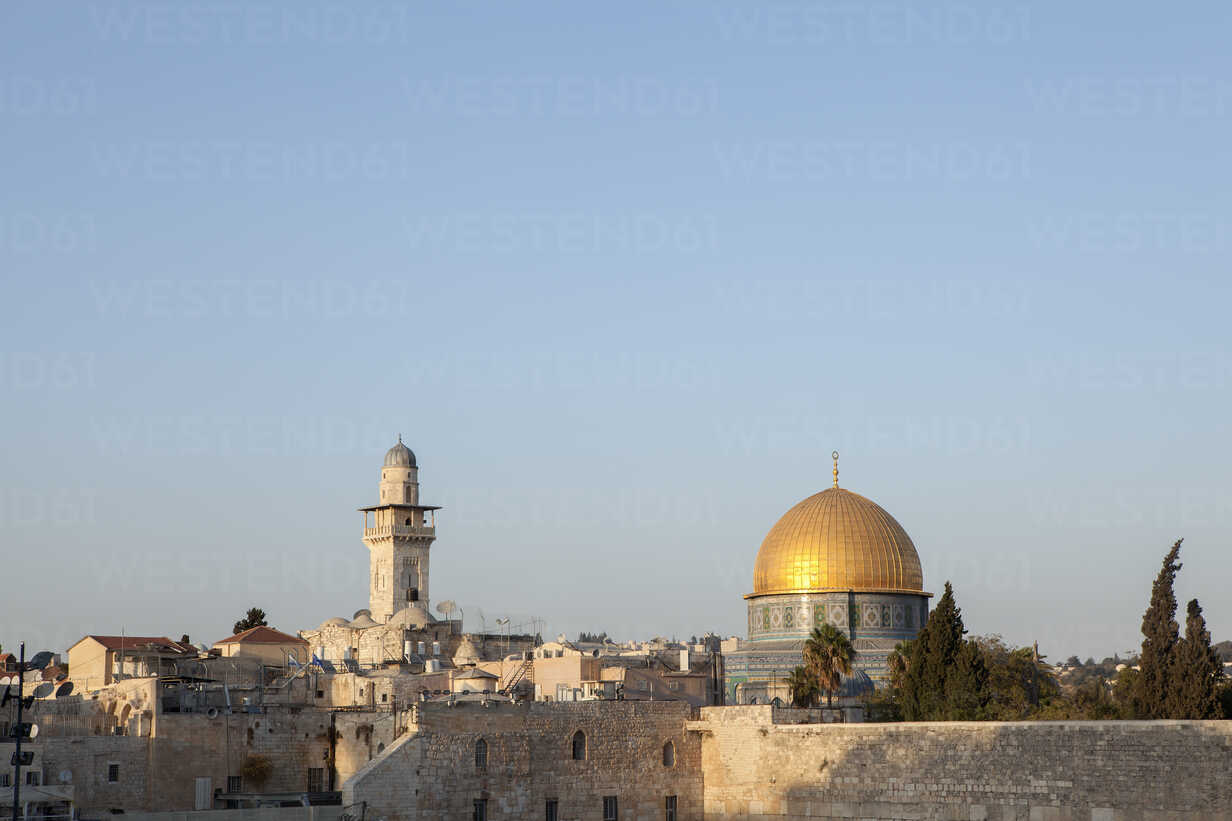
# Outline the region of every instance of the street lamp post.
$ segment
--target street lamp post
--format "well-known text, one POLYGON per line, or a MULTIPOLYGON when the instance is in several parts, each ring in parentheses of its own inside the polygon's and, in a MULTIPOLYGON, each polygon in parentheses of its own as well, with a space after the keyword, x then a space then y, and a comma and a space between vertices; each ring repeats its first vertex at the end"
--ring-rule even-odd
POLYGON ((24 691, 25 647, 24 641, 20 645, 20 652, 18 670, 18 681, 16 725, 14 730, 15 738, 15 750, 13 758, 14 773, 12 815, 12 821, 18 821, 20 808, 20 793, 22 757, 21 747, 24 733, 23 722, 24 691))

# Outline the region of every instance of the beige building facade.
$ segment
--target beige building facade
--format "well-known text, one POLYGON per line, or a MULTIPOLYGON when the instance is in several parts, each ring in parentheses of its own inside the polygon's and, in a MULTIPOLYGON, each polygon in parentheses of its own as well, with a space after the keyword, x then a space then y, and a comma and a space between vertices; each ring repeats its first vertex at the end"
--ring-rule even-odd
POLYGON ((68 653, 70 676, 78 689, 97 689, 123 679, 172 674, 177 661, 196 656, 198 651, 190 645, 173 641, 166 637, 87 635, 70 647, 68 653))
POLYGON ((217 642, 213 647, 225 658, 241 657, 255 659, 265 664, 276 667, 301 666, 309 663, 309 642, 297 636, 292 636, 265 626, 258 626, 217 642))

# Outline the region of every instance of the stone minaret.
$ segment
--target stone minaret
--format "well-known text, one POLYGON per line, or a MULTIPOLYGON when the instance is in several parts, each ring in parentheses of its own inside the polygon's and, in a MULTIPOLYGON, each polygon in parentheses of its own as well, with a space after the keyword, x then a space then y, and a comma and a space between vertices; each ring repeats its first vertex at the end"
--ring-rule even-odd
POLYGON ((429 549, 435 538, 434 515, 438 507, 420 505, 417 463, 413 452, 403 444, 399 435, 399 442, 386 453, 380 481, 380 504, 362 509, 364 517, 364 541, 370 552, 370 607, 372 618, 379 623, 387 622, 393 614, 409 606, 417 606, 427 611, 429 606, 429 549))

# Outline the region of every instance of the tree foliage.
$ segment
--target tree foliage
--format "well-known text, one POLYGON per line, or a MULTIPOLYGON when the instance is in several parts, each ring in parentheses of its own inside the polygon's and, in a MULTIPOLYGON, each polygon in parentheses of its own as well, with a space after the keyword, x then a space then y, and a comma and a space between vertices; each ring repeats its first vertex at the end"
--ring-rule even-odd
POLYGON ((1052 669, 1034 647, 1010 648, 1000 636, 976 637, 988 674, 989 701, 987 705, 988 717, 1000 720, 1024 720, 1041 708, 1049 706, 1060 694, 1060 686, 1052 669))
POLYGON ((905 684, 912 648, 913 640, 906 640, 898 642, 887 658, 887 663, 891 690, 895 692, 900 691, 905 684))
POLYGON ((260 626, 267 626, 266 614, 262 609, 255 607, 251 607, 247 612, 243 618, 235 623, 233 627, 233 634, 238 634, 249 629, 260 626))
POLYGON ((1177 603, 1174 591, 1174 580, 1181 567, 1178 554, 1183 540, 1178 540, 1166 555, 1152 588, 1150 603, 1144 615, 1141 628, 1144 637, 1140 659, 1140 669, 1130 703, 1135 717, 1145 719, 1168 718, 1170 705, 1169 690, 1175 675, 1176 655, 1179 638, 1179 627, 1175 619, 1177 603))
POLYGON ((946 581, 944 592, 916 639, 912 642, 898 701, 905 719, 911 721, 979 718, 989 699, 988 672, 978 645, 964 639, 965 629, 960 610, 956 604, 951 582, 946 581))
POLYGON ((240 766, 240 774, 244 780, 250 782, 254 785, 259 787, 265 784, 273 773, 274 768, 271 759, 263 755, 254 754, 246 756, 240 766))
POLYGON ((1174 675, 1170 688, 1171 699, 1167 711, 1173 718, 1200 719, 1220 718, 1221 710, 1217 693, 1223 674, 1221 662, 1211 646, 1209 633, 1198 601, 1194 599, 1187 604, 1186 636, 1177 644, 1174 675))
POLYGON ((843 676, 851 674, 854 655, 854 648, 845 633, 827 622, 811 630, 810 637, 806 640, 803 652, 803 658, 806 668, 816 681, 819 688, 827 692, 827 705, 832 704, 833 693, 840 688, 843 676))
POLYGON ((803 666, 796 666, 789 675, 786 682, 790 690, 793 707, 811 707, 816 700, 819 690, 816 678, 803 666))
POLYGON ((950 583, 915 640, 898 645, 887 659, 891 684, 884 712, 915 721, 971 719, 1017 720, 1028 719, 1193 719, 1232 718, 1232 682, 1223 673, 1223 649, 1232 654, 1232 643, 1213 644, 1198 600, 1189 601, 1183 636, 1175 618, 1177 605, 1173 584, 1181 567, 1179 539, 1165 556, 1142 621, 1143 644, 1140 656, 1122 659, 1117 653, 1097 663, 1092 658, 1080 664, 1076 656, 1069 657, 1060 679, 1035 646, 1011 648, 998 636, 968 638, 950 583))

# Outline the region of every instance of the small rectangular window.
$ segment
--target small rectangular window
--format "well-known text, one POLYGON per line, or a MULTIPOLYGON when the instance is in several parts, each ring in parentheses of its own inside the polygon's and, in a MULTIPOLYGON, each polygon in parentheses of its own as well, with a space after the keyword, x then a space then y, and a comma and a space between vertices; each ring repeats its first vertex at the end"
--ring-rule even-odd
POLYGON ((323 690, 317 690, 316 693, 316 698, 321 699, 323 699, 325 695, 323 690))
POLYGON ((545 809, 545 821, 559 821, 558 816, 559 806, 558 799, 547 799, 545 809))
POLYGON ((475 799, 473 802, 473 821, 487 821, 487 799, 475 799))
POLYGON ((677 821, 677 796, 666 796, 665 803, 665 821, 677 821))
POLYGON ((603 796, 603 821, 618 821, 618 803, 617 796, 603 796))
POLYGON ((314 793, 324 792, 325 783, 324 782, 324 768, 309 768, 307 775, 307 792, 314 793))
POLYGON ((0 773, 0 787, 6 787, 6 788, 11 786, 10 777, 9 773, 0 773))
POLYGON ((242 776, 227 776, 227 793, 238 793, 242 792, 242 776))
POLYGON ((26 784, 32 786, 41 786, 41 772, 32 770, 26 772, 26 784))
POLYGON ((108 764, 107 782, 112 783, 117 783, 119 780, 119 764, 108 764))

